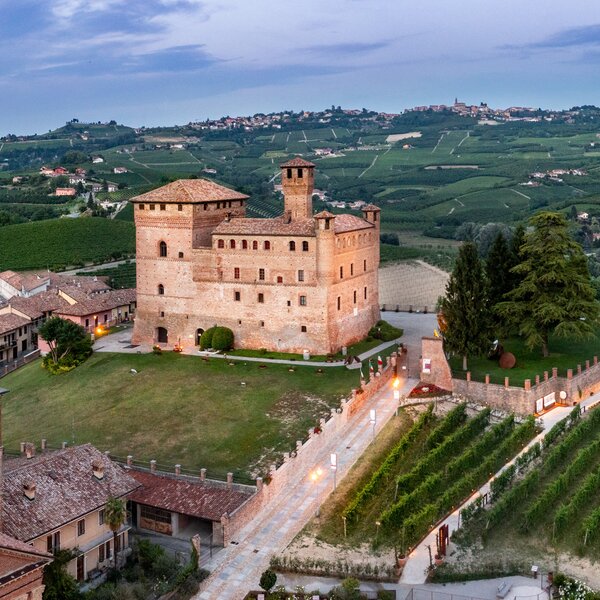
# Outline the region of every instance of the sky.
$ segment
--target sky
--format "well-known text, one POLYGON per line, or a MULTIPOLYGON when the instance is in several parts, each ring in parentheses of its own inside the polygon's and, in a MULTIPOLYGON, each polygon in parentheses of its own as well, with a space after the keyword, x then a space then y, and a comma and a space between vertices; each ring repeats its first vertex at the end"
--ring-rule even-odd
POLYGON ((600 104, 600 2, 589 0, 377 0, 75 0, 0 0, 0 135, 43 133, 77 117, 81 121, 109 121, 135 126, 173 125, 229 115, 242 115, 283 110, 320 110, 332 105, 395 112, 417 105, 452 103, 455 97, 468 103, 486 102, 492 107, 525 106, 563 108, 584 104, 600 104))

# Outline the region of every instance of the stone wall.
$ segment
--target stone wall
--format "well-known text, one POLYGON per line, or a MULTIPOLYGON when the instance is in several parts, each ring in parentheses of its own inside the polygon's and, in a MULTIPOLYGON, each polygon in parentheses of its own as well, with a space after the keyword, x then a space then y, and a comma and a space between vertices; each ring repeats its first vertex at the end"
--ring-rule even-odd
POLYGON ((422 382, 436 385, 442 389, 452 391, 453 387, 452 374, 444 352, 442 339, 434 337, 422 337, 421 371, 420 378, 422 382))

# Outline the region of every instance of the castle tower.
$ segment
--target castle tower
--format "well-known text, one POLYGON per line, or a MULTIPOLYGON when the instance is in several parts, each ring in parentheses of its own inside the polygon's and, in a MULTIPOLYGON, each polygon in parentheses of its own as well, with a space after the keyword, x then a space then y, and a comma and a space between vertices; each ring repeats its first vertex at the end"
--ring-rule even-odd
POLYGON ((284 196, 284 212, 293 220, 312 217, 312 196, 314 185, 314 172, 315 164, 297 157, 280 165, 282 172, 282 188, 284 196))

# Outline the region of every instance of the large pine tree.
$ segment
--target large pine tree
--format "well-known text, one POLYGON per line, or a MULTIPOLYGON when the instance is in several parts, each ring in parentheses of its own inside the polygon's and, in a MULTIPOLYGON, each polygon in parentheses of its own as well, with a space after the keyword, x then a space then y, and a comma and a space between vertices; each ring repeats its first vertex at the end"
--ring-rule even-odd
POLYGON ((544 212, 536 214, 529 220, 534 229, 527 234, 520 250, 521 263, 512 270, 521 279, 516 288, 508 294, 508 300, 498 305, 499 313, 515 326, 529 348, 541 347, 543 357, 549 356, 548 340, 551 333, 563 337, 578 339, 593 336, 597 325, 599 312, 594 290, 592 286, 585 256, 581 247, 569 237, 567 218, 559 213, 544 212))
POLYGON ((469 356, 480 356, 490 348, 491 334, 487 279, 475 244, 469 241, 461 246, 453 271, 446 287, 446 295, 442 301, 442 312, 448 328, 444 333, 446 351, 463 356, 463 370, 467 370, 467 361, 469 356))
POLYGON ((486 260, 485 266, 489 285, 489 296, 491 304, 495 304, 503 300, 504 295, 512 289, 511 284, 512 277, 510 271, 512 267, 512 262, 509 247, 503 234, 498 233, 493 242, 486 260))

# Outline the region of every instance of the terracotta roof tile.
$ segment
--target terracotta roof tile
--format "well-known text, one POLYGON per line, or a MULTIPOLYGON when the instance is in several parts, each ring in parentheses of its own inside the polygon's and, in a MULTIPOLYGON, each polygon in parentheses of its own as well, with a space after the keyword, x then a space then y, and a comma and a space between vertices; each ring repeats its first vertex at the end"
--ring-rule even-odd
POLYGON ((280 163, 280 168, 295 167, 315 167, 315 164, 299 157, 294 158, 281 164, 280 163))
POLYGON ((248 199, 247 195, 241 193, 205 179, 181 179, 131 199, 132 202, 165 203, 194 203, 210 201, 231 200, 237 200, 248 199))
POLYGON ((51 559, 52 555, 42 551, 38 550, 29 544, 23 542, 4 533, 0 532, 0 548, 3 549, 13 550, 19 552, 24 552, 33 555, 44 557, 51 559))
POLYGON ((50 278, 48 273, 42 274, 31 272, 23 272, 19 273, 10 270, 6 271, 0 272, 0 279, 4 281, 20 292, 24 290, 27 292, 32 290, 46 283, 48 283, 50 278))
POLYGON ((380 213, 381 209, 379 207, 373 204, 368 204, 366 205, 361 207, 360 211, 379 211, 380 213))
POLYGON ((131 500, 146 505, 176 512, 187 515, 219 522, 224 513, 230 514, 251 497, 251 493, 205 483, 195 482, 186 479, 171 477, 132 469, 129 474, 143 485, 127 497, 131 500))
POLYGON ((86 444, 52 452, 46 452, 27 460, 7 458, 4 462, 4 481, 2 515, 3 529, 5 533, 22 541, 29 541, 103 506, 111 495, 121 497, 135 490, 140 485, 119 466, 90 444, 86 444), (32 480, 36 485, 36 494, 34 500, 27 499, 23 492, 23 484, 32 480), (103 480, 96 479, 92 473, 92 461, 101 461, 105 467, 103 480))
POLYGON ((350 231, 374 228, 373 224, 359 217, 348 214, 340 214, 336 216, 334 223, 335 225, 334 229, 335 233, 342 233, 350 231))
POLYGON ((3 335, 18 328, 29 324, 31 320, 12 313, 6 314, 0 314, 0 335, 3 335))
POLYGON ((297 219, 289 221, 286 216, 265 219, 253 218, 233 218, 229 221, 222 221, 213 231, 213 235, 280 235, 284 236, 288 235, 311 236, 315 236, 315 224, 313 218, 307 218, 297 219))
POLYGON ((334 218, 337 216, 336 215, 326 210, 324 210, 314 215, 314 218, 320 219, 323 218, 334 218))
POLYGON ((71 304, 67 302, 54 312, 59 315, 84 316, 99 312, 107 311, 116 308, 134 303, 136 300, 136 288, 112 290, 91 295, 87 295, 77 288, 64 288, 62 291, 78 302, 71 304))
POLYGON ((54 311, 63 306, 69 305, 65 300, 58 295, 58 291, 53 289, 35 295, 28 298, 15 296, 9 300, 8 305, 14 309, 28 316, 32 319, 36 319, 43 316, 44 313, 54 311))

